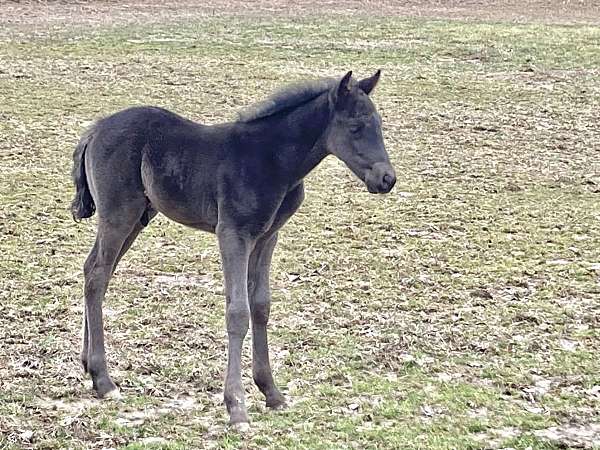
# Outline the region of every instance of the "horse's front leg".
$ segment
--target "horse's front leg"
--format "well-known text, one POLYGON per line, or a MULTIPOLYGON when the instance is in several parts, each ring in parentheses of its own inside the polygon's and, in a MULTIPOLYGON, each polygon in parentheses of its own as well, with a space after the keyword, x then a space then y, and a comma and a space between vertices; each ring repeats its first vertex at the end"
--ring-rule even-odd
POLYGON ((250 317, 247 286, 248 278, 248 262, 252 244, 251 240, 242 236, 235 230, 221 228, 217 230, 224 274, 226 297, 226 322, 228 337, 228 361, 224 392, 224 400, 230 416, 230 424, 241 431, 245 431, 248 427, 249 419, 245 404, 245 396, 241 378, 241 354, 243 342, 248 330, 250 317))
POLYGON ((267 334, 267 326, 269 318, 271 300, 269 282, 269 275, 272 256, 277 240, 277 233, 264 240, 258 241, 250 257, 249 276, 249 296, 252 324, 253 358, 252 364, 254 381, 266 398, 266 406, 273 408, 285 407, 285 399, 275 385, 270 364, 267 334))

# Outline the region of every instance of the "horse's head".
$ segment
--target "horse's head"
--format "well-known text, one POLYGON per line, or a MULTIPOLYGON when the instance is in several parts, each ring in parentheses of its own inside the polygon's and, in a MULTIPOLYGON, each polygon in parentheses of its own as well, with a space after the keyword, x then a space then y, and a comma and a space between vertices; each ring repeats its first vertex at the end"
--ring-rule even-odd
POLYGON ((351 79, 352 72, 348 72, 330 92, 329 99, 332 107, 333 115, 327 131, 326 142, 327 150, 345 163, 365 184, 371 193, 389 193, 396 181, 396 176, 383 142, 381 127, 381 119, 369 95, 379 80, 380 70, 371 77, 357 82, 351 79))

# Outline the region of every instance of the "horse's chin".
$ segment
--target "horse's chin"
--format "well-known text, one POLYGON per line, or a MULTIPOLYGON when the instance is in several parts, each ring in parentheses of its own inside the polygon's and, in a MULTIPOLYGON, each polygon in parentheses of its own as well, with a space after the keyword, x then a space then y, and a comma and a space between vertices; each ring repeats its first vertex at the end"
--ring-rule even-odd
POLYGON ((366 184, 367 189, 369 193, 373 194, 377 194, 381 192, 375 187, 368 184, 366 184))
POLYGON ((365 183, 366 186, 369 193, 374 194, 385 194, 389 193, 394 185, 394 183, 388 183, 382 184, 376 183, 370 184, 372 183, 365 183))

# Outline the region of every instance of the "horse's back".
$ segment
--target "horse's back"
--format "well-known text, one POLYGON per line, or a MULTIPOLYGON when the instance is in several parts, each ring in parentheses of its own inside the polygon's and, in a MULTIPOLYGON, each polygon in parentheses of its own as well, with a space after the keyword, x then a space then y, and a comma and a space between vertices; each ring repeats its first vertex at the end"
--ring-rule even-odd
POLYGON ((184 130, 189 133, 195 131, 194 129, 201 126, 165 109, 149 106, 140 106, 126 109, 108 116, 97 121, 90 132, 91 136, 96 142, 93 152, 110 156, 116 152, 140 152, 144 146, 151 140, 156 140, 158 135, 165 134, 167 130, 184 130))
POLYGON ((144 184, 142 178, 142 162, 144 153, 152 150, 153 155, 170 152, 180 147, 177 141, 183 139, 181 136, 194 136, 202 127, 174 113, 158 107, 142 106, 125 109, 97 121, 84 137, 87 141, 85 152, 85 168, 91 192, 100 215, 113 209, 123 206, 127 203, 141 203, 146 201, 144 184), (172 135, 180 136, 174 143, 172 135))

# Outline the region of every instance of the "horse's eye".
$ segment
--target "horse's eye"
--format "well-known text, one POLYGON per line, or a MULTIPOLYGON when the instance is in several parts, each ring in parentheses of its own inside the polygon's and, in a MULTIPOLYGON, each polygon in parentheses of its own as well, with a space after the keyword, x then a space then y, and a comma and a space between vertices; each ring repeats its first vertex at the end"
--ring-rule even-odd
POLYGON ((357 125, 355 125, 350 127, 350 132, 353 134, 359 134, 362 130, 365 127, 361 124, 357 125))

